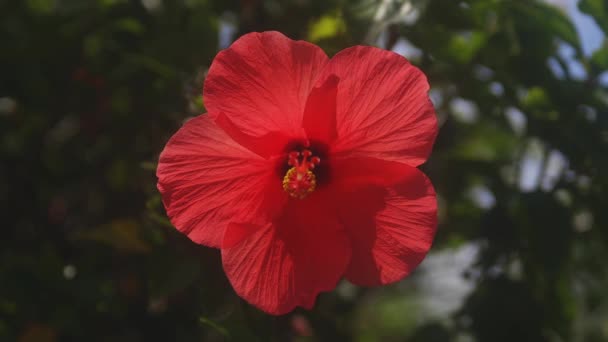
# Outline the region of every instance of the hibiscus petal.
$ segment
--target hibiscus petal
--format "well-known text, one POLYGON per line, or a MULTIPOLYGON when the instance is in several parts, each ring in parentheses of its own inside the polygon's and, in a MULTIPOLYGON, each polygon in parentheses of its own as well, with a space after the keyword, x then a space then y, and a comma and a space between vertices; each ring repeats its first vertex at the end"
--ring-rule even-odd
POLYGON ((419 170, 406 164, 382 159, 366 157, 354 157, 350 158, 338 158, 330 159, 330 167, 336 176, 332 179, 332 187, 337 188, 337 191, 351 190, 360 187, 367 187, 372 185, 383 186, 391 186, 413 180, 421 174, 419 170))
POLYGON ((328 61, 328 56, 318 47, 305 41, 294 41, 277 32, 267 32, 246 34, 233 43, 231 47, 220 52, 213 61, 204 85, 204 103, 211 116, 215 119, 222 113, 244 133, 253 136, 262 136, 274 131, 296 136, 301 135, 301 126, 305 103, 319 73, 328 61))
POLYGON ((225 271, 236 292, 250 303, 271 314, 284 314, 299 306, 311 309, 319 292, 332 290, 342 276, 349 262, 351 250, 348 237, 336 217, 329 209, 328 200, 324 199, 325 195, 318 191, 303 200, 291 200, 285 209, 284 213, 278 220, 256 228, 231 225, 226 232, 226 240, 233 240, 232 236, 236 235, 241 241, 229 248, 222 248, 222 256, 225 271), (243 233, 247 238, 242 239, 243 233))
POLYGON ((437 219, 436 195, 431 183, 423 173, 415 168, 409 166, 409 171, 399 183, 388 187, 373 185, 363 188, 359 187, 341 200, 340 217, 350 236, 353 251, 351 261, 345 277, 356 285, 370 286, 393 283, 404 278, 422 261, 430 248, 436 231, 437 219))
POLYGON ((325 81, 320 86, 313 88, 307 100, 302 124, 308 139, 322 142, 328 144, 334 140, 336 135, 336 101, 337 89, 339 81, 338 77, 334 75, 329 75, 325 81))
MULTIPOLYGON (((433 106, 428 96, 429 85, 425 76, 419 69, 409 63, 404 57, 389 51, 367 46, 356 46, 342 51, 334 56, 323 71, 323 75, 336 75, 340 80, 338 87, 336 121, 338 139, 332 144, 332 153, 344 156, 367 156, 402 162, 414 166, 422 164, 427 158, 432 148, 437 132, 436 117, 433 106)), ((327 76, 320 76, 320 80, 327 76)))
POLYGON ((284 150, 290 139, 281 132, 274 131, 261 136, 252 136, 245 134, 239 130, 237 126, 222 113, 216 117, 215 123, 219 126, 237 143, 247 148, 253 152, 267 159, 273 156, 276 156, 286 152, 284 150))
MULTIPOLYGON (((281 191, 280 181, 276 180, 275 168, 273 164, 236 143, 207 115, 200 115, 188 121, 169 141, 160 156, 157 172, 158 184, 167 213, 175 227, 195 242, 212 247, 221 247, 225 229, 229 222, 253 220, 253 212, 262 207, 270 211, 269 203, 280 205, 281 198, 268 196, 278 193, 268 190, 275 188, 281 191)), ((282 191, 276 196, 286 196, 282 191)))

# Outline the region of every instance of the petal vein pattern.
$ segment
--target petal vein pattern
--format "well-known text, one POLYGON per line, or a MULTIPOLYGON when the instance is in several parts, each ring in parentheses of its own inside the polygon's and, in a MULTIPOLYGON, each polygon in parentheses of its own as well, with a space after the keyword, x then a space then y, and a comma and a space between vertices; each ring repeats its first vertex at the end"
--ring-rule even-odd
POLYGON ((347 228, 350 235, 353 248, 353 255, 345 277, 356 285, 369 286, 388 284, 401 280, 411 272, 423 259, 432 245, 437 223, 437 211, 436 196, 432 185, 426 176, 416 168, 410 167, 406 177, 397 185, 388 187, 372 186, 355 191, 342 200, 341 219, 347 228), (358 211, 352 208, 359 207, 358 211))
MULTIPOLYGON (((222 257, 226 273, 237 293, 249 302, 267 312, 274 314, 283 314, 292 310, 297 306, 311 309, 319 292, 332 290, 343 275, 349 262, 351 253, 350 241, 336 214, 331 212, 330 198, 320 190, 303 200, 291 200, 280 217, 276 220, 258 228, 238 245, 222 249, 222 257)), ((225 234, 230 235, 233 229, 239 230, 232 224, 225 234)))
POLYGON ((302 118, 306 100, 321 70, 328 61, 328 56, 318 47, 305 41, 294 41, 277 32, 255 33, 245 34, 229 48, 219 53, 212 64, 205 82, 203 95, 206 108, 214 119, 223 112, 242 132, 252 136, 261 136, 273 131, 278 131, 294 135, 300 134, 302 118))
POLYGON ((428 97, 429 86, 424 74, 404 58, 392 52, 372 47, 356 46, 342 51, 334 56, 323 71, 323 75, 336 75, 340 80, 337 96, 336 123, 337 139, 332 146, 332 152, 337 155, 346 157, 365 156, 397 161, 416 166, 425 162, 432 148, 437 132, 437 124, 434 109, 428 97))
POLYGON ((264 202, 264 193, 273 173, 272 165, 252 152, 235 143, 222 129, 218 127, 208 115, 201 115, 190 120, 172 137, 161 154, 157 171, 158 187, 163 196, 163 202, 172 223, 182 232, 198 243, 213 247, 221 247, 224 231, 229 222, 254 220, 254 215, 261 215, 260 208, 264 202))

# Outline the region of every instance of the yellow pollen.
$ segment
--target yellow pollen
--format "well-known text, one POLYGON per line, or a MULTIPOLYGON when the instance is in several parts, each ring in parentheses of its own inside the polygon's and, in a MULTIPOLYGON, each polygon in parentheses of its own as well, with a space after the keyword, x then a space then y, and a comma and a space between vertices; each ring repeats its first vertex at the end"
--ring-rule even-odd
POLYGON ((288 158, 288 165, 292 166, 286 173, 283 179, 282 184, 284 191, 288 193, 292 198, 302 199, 306 197, 316 189, 316 177, 312 170, 320 163, 320 159, 317 157, 312 157, 312 153, 305 149, 302 153, 296 152, 289 153, 288 158))
POLYGON ((284 177, 282 182, 283 188, 290 196, 298 199, 302 199, 306 197, 315 190, 316 186, 316 177, 312 171, 306 169, 305 173, 300 172, 296 167, 292 167, 292 168, 288 170, 284 177))

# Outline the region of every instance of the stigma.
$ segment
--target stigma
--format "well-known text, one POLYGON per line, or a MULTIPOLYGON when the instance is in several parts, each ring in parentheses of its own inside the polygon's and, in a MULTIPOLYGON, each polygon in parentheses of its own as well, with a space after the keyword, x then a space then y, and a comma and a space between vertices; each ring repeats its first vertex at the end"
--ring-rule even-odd
POLYGON ((306 197, 315 190, 317 183, 316 177, 312 170, 320 163, 320 158, 312 155, 312 152, 308 150, 304 150, 301 152, 297 152, 293 151, 288 154, 288 165, 292 167, 286 172, 282 183, 284 191, 288 193, 292 198, 302 199, 306 197))

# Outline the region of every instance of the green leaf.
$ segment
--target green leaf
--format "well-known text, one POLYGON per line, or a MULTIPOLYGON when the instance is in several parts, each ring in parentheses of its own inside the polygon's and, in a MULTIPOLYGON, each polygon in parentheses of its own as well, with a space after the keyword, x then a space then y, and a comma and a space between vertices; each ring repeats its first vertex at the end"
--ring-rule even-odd
POLYGON ((593 68, 598 72, 602 72, 608 70, 608 39, 605 39, 602 47, 594 52, 591 58, 591 63, 593 68))
POLYGON ((466 32, 455 35, 451 38, 448 47, 448 54, 452 56, 457 62, 464 64, 470 62, 475 55, 485 44, 487 40, 487 36, 484 32, 476 31, 471 32, 466 32))
POLYGON ((491 162, 501 160, 507 160, 511 158, 517 144, 516 138, 509 132, 493 125, 487 125, 483 124, 471 131, 467 137, 463 137, 459 143, 454 146, 453 156, 459 159, 474 161, 491 162))
POLYGON ((227 329, 223 327, 211 320, 205 317, 200 317, 199 320, 202 324, 208 326, 212 328, 218 332, 227 339, 230 339, 230 335, 227 329))
POLYGON ((145 170, 155 172, 157 168, 157 163, 155 162, 149 161, 145 161, 140 163, 140 167, 145 170))
POLYGON ((103 7, 111 7, 121 3, 126 2, 123 0, 98 0, 98 3, 103 7))
POLYGON ((114 25, 114 27, 120 31, 131 33, 135 35, 140 35, 144 33, 145 29, 145 28, 140 22, 133 18, 125 18, 118 20, 114 25))
POLYGON ((585 13, 593 17, 596 22, 604 32, 608 34, 608 5, 605 0, 581 0, 578 5, 580 10, 585 13))
POLYGON ((533 23, 537 30, 541 30, 546 33, 555 36, 572 45, 578 52, 582 51, 579 38, 578 33, 574 25, 563 11, 551 5, 543 3, 530 1, 525 3, 513 2, 514 6, 519 9, 519 12, 527 18, 530 23, 533 23))
POLYGON ((74 235, 74 239, 78 241, 82 241, 86 240, 93 241, 108 245, 118 250, 136 253, 147 253, 150 249, 149 244, 142 239, 140 232, 141 228, 138 222, 132 219, 117 219, 107 224, 88 230, 79 232, 74 235))
POLYGON ((55 0, 27 0, 26 4, 29 9, 34 12, 37 12, 41 14, 49 14, 55 10, 56 6, 57 5, 55 0))
POLYGON ((522 101, 523 105, 527 108, 543 108, 549 105, 550 101, 545 90, 541 87, 531 87, 528 91, 522 101))
POLYGON ((334 15, 325 15, 320 18, 312 23, 309 28, 308 39, 313 42, 317 42, 321 40, 331 38, 336 36, 345 32, 346 28, 345 22, 339 13, 334 15))

